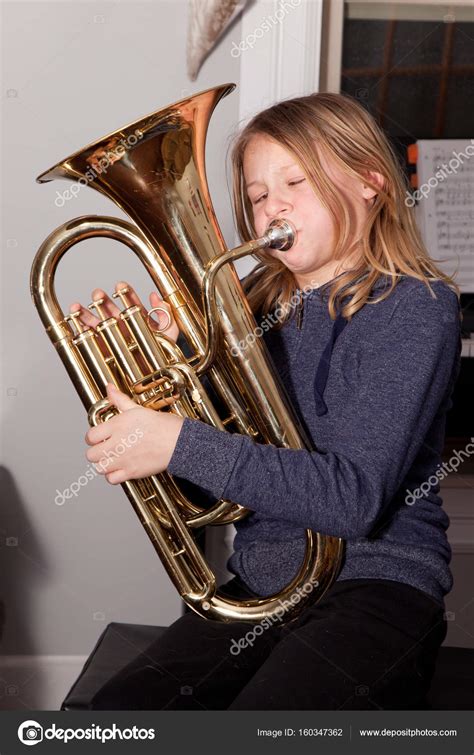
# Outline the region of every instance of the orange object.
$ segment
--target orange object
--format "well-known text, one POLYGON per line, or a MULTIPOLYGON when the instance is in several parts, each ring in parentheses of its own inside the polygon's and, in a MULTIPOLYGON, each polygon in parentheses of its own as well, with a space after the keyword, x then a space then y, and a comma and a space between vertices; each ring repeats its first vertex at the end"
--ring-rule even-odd
POLYGON ((417 143, 412 143, 414 144, 410 144, 407 148, 407 155, 408 163, 411 164, 416 164, 418 159, 418 148, 417 143))

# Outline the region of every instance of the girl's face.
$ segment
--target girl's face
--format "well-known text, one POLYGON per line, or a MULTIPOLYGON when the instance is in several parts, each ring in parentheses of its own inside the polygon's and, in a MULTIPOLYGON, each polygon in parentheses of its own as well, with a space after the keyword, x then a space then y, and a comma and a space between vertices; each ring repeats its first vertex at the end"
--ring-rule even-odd
MULTIPOLYGON (((331 215, 314 193, 304 172, 297 162, 295 157, 280 144, 266 135, 259 134, 252 137, 244 151, 243 170, 246 188, 253 212, 254 225, 258 236, 262 236, 271 221, 276 218, 285 218, 292 222, 297 232, 297 240, 291 249, 285 252, 269 249, 269 253, 282 261, 294 274, 299 287, 320 285, 335 277, 335 270, 349 269, 355 261, 354 254, 342 260, 334 260, 335 232, 331 215)), ((326 159, 323 165, 331 180, 350 203, 354 239, 367 212, 367 200, 374 196, 374 192, 341 172, 337 166, 329 165, 326 159)))

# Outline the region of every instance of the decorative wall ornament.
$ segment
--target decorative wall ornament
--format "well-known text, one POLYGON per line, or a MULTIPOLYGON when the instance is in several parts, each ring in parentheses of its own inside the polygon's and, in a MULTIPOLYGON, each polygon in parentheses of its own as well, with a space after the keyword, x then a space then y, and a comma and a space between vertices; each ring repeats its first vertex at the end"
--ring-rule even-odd
POLYGON ((250 0, 190 0, 189 5, 187 47, 187 68, 190 79, 194 81, 205 59, 216 45, 218 41, 232 22, 243 10, 250 0))

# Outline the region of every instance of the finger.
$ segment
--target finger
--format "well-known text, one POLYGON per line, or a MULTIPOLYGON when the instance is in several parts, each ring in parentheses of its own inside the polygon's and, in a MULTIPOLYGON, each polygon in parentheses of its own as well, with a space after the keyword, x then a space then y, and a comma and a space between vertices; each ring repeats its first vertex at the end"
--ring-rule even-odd
POLYGON ((156 300, 157 304, 162 304, 163 302, 168 309, 170 305, 166 302, 164 300, 158 291, 152 291, 150 294, 150 302, 152 297, 156 300))
POLYGON ((121 454, 117 453, 114 446, 109 442, 89 448, 86 453, 87 460, 95 465, 96 469, 99 474, 106 474, 115 471, 121 467, 121 454))
POLYGON ((97 473, 101 475, 105 475, 113 470, 113 459, 109 457, 102 457, 95 461, 91 462, 93 465, 97 473))
POLYGON ((105 457, 105 453, 104 444, 97 444, 93 446, 90 446, 86 451, 86 457, 88 461, 95 464, 104 459, 105 458, 113 458, 110 454, 109 450, 109 456, 105 457))
POLYGON ((112 473, 114 467, 113 462, 115 460, 105 457, 103 459, 99 459, 99 461, 93 462, 96 473, 104 476, 112 473))
POLYGON ((76 302, 70 305, 70 312, 72 313, 78 311, 81 313, 79 319, 86 327, 96 328, 100 321, 98 318, 93 315, 91 311, 78 302, 76 302))
POLYGON ((95 300, 103 299, 103 303, 101 308, 105 313, 108 317, 113 317, 118 318, 121 310, 119 308, 112 299, 103 289, 97 288, 92 291, 92 302, 97 301, 95 300))
POLYGON ((160 330, 164 332, 173 326, 173 314, 170 305, 161 298, 157 292, 151 292, 149 296, 150 303, 152 308, 158 307, 163 307, 169 313, 171 320, 168 326, 168 319, 163 312, 153 312, 151 316, 148 318, 148 322, 154 330, 160 330))
POLYGON ((110 425, 114 418, 112 418, 106 422, 91 428, 88 430, 85 436, 85 442, 89 445, 94 445, 110 438, 112 433, 112 429, 110 425))
MULTIPOLYGON (((152 322, 148 318, 148 311, 140 299, 138 295, 134 289, 126 281, 121 281, 116 284, 116 291, 118 291, 122 288, 128 288, 127 294, 126 294, 128 302, 132 305, 138 306, 139 307, 143 317, 147 322, 152 322)), ((162 301, 160 298, 160 302, 162 301)), ((158 325, 155 327, 159 327, 158 325)))
MULTIPOLYGON (((122 304, 129 306, 138 306, 144 318, 146 319, 147 311, 132 286, 123 280, 116 283, 115 288, 115 293, 118 293, 121 289, 126 289, 125 293, 125 302, 122 304)), ((125 322, 120 318, 118 318, 120 330, 128 343, 130 340, 130 332, 125 322)), ((113 316, 117 316, 116 312, 113 316)), ((119 312, 123 310, 116 310, 119 312)))
POLYGON ((119 460, 112 456, 103 456, 93 463, 97 472, 102 475, 105 475, 117 470, 119 467, 119 460))
POLYGON ((140 408, 134 400, 128 395, 119 390, 113 383, 108 383, 106 387, 107 389, 107 397, 111 403, 120 411, 134 410, 140 408))
POLYGON ((128 476, 124 470, 115 470, 107 475, 106 473, 106 478, 109 483, 113 485, 120 484, 128 480, 128 476))
POLYGON ((94 464, 100 461, 107 462, 109 459, 112 463, 114 458, 117 458, 116 454, 113 453, 113 449, 111 447, 107 442, 102 444, 97 444, 88 448, 86 452, 86 456, 87 460, 94 464))
POLYGON ((144 312, 144 306, 140 299, 138 295, 132 286, 125 281, 120 281, 116 283, 115 290, 117 292, 121 289, 128 289, 126 296, 131 305, 135 305, 140 307, 144 312))

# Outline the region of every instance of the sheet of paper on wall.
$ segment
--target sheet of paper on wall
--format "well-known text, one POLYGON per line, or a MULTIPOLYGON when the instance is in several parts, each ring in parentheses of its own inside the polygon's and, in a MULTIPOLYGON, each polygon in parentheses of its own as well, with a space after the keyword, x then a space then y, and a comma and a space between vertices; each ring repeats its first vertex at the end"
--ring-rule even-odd
POLYGON ((417 219, 430 256, 439 262, 439 267, 451 275, 455 274, 455 279, 462 292, 474 292, 474 139, 457 139, 455 140, 421 140, 417 142, 418 151, 417 164, 418 186, 415 196, 418 200, 416 211, 417 219))

